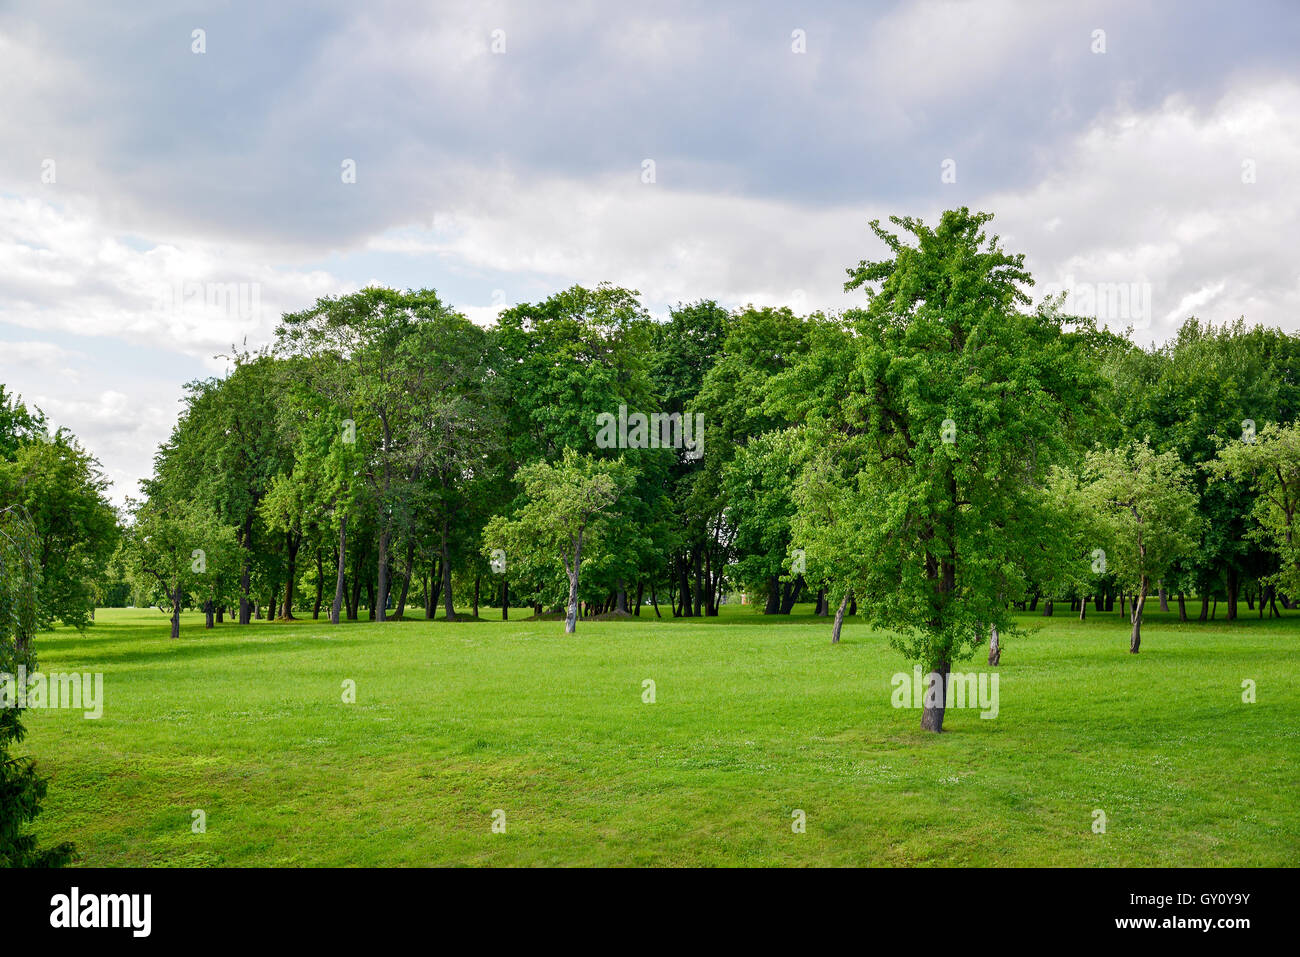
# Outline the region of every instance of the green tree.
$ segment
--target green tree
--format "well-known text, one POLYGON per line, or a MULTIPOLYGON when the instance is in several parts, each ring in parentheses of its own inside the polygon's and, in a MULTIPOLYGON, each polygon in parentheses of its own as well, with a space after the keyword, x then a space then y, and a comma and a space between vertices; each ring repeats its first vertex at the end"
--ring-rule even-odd
POLYGON ((1139 653, 1143 609, 1152 584, 1165 575, 1177 559, 1195 549, 1201 520, 1197 512, 1197 498, 1192 483, 1191 472, 1174 451, 1157 454, 1146 438, 1119 448, 1095 450, 1086 455, 1083 496, 1095 511, 1110 547, 1104 548, 1106 564, 1125 586, 1132 588, 1130 653, 1139 653))
POLYGON ((133 520, 126 530, 121 546, 124 566, 140 588, 159 604, 159 609, 170 614, 172 639, 180 638, 180 613, 187 598, 210 596, 222 568, 233 566, 238 546, 235 531, 220 523, 214 512, 192 501, 172 500, 156 495, 143 503, 130 503, 133 520))
POLYGON ((1290 596, 1300 595, 1300 536, 1295 535, 1297 514, 1300 509, 1300 424, 1281 425, 1269 422, 1254 434, 1239 440, 1224 443, 1215 459, 1204 466, 1213 481, 1234 480, 1247 483, 1255 498, 1251 513, 1258 524, 1251 535, 1277 556, 1279 569, 1269 579, 1269 583, 1290 596))
POLYGON ((503 548, 510 562, 516 558, 535 563, 559 561, 569 582, 565 632, 575 632, 581 573, 583 562, 600 553, 602 539, 609 523, 617 517, 613 507, 635 478, 635 471, 619 459, 599 459, 567 449, 558 463, 538 462, 522 467, 515 478, 523 490, 524 504, 508 519, 501 515, 489 522, 484 534, 484 552, 490 555, 493 548, 503 548))
POLYGON ((890 220, 917 239, 911 246, 873 221, 872 228, 892 253, 886 260, 859 263, 845 287, 868 289, 869 308, 855 312, 854 365, 838 421, 828 420, 843 436, 865 436, 845 469, 845 520, 857 529, 849 545, 864 560, 830 559, 853 576, 849 582, 868 620, 891 633, 893 646, 928 669, 930 688, 922 709, 921 728, 941 732, 948 675, 954 662, 970 655, 993 627, 1003 634, 1013 629, 1007 602, 1023 597, 1025 585, 1018 554, 1039 547, 1047 509, 1043 488, 1048 467, 1065 448, 1064 433, 1089 411, 1095 380, 1064 320, 1050 310, 1020 311, 1030 300, 1022 288, 1032 282, 1019 255, 1007 255, 982 229, 992 216, 963 209, 945 212, 934 229, 912 218, 890 220))
POLYGON ((42 849, 27 828, 40 812, 40 804, 48 790, 31 757, 13 757, 9 748, 22 741, 25 734, 17 701, 8 699, 15 690, 20 668, 29 674, 36 671, 36 659, 31 643, 38 626, 38 593, 40 572, 36 557, 40 542, 33 523, 20 506, 0 508, 0 867, 61 867, 70 862, 74 849, 68 842, 42 849))
POLYGON ((33 522, 39 542, 37 557, 41 570, 38 618, 43 628, 58 620, 80 629, 86 627, 93 615, 97 584, 101 583, 118 538, 117 514, 105 496, 108 486, 97 461, 68 433, 62 429, 52 436, 36 435, 18 446, 10 462, 0 461, 0 506, 20 505, 33 522))

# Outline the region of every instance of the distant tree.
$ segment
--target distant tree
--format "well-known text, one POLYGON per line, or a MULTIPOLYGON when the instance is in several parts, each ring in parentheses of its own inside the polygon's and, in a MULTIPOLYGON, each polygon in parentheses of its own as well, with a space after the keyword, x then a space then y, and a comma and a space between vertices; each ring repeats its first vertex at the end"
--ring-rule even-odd
MULTIPOLYGON (((47 782, 39 776, 32 758, 11 756, 9 747, 22 741, 25 734, 17 701, 8 701, 9 683, 0 681, 0 761, 0 867, 60 867, 69 863, 75 850, 69 842, 41 849, 27 827, 40 812, 40 804, 47 792, 47 782)), ((20 507, 0 508, 0 674, 16 682, 20 666, 30 673, 36 670, 36 659, 31 643, 38 626, 37 601, 40 571, 35 557, 40 543, 33 524, 20 507)))
POLYGON ((122 544, 124 566, 140 588, 159 604, 159 609, 170 614, 172 639, 180 635, 180 615, 187 598, 205 598, 212 594, 213 584, 223 570, 235 567, 238 548, 235 531, 219 522, 215 514, 204 506, 189 501, 172 501, 157 496, 143 503, 132 503, 133 520, 125 532, 122 544))
POLYGON ((1174 451, 1157 454, 1145 438, 1117 449, 1096 449, 1085 457, 1083 498, 1094 508, 1109 545, 1105 550, 1107 563, 1124 586, 1132 589, 1130 653, 1139 653, 1144 605, 1153 583, 1163 577, 1178 559, 1196 548, 1201 524, 1190 471, 1174 451))
POLYGON ((575 632, 582 565, 586 557, 597 554, 608 523, 616 517, 612 508, 635 477, 634 469, 617 459, 599 459, 566 449, 558 463, 538 462, 520 469, 516 479, 522 487, 523 504, 509 520, 501 515, 490 521, 484 533, 484 551, 490 555, 492 548, 503 548, 507 555, 534 562, 545 561, 561 563, 569 584, 565 633, 575 632))
POLYGON ((1269 583, 1291 597, 1300 595, 1300 537, 1297 533, 1297 514, 1300 510, 1300 423, 1281 425, 1269 422, 1255 434, 1225 443, 1214 460, 1204 466, 1213 480, 1236 480, 1246 482, 1255 499, 1251 513, 1258 526, 1250 534, 1278 557, 1278 571, 1269 578, 1269 583))

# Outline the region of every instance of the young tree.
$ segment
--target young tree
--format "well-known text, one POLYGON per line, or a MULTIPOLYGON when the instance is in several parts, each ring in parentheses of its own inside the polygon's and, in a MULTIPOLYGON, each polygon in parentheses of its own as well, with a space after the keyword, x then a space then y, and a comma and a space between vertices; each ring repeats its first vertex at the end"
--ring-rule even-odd
POLYGON ((523 488, 524 503, 510 519, 497 515, 484 530, 484 553, 489 556, 493 548, 503 548, 508 556, 514 555, 529 560, 560 560, 569 583, 565 631, 572 634, 576 629, 581 567, 586 557, 598 552, 607 523, 617 517, 612 508, 636 476, 630 466, 617 459, 599 459, 566 449, 560 462, 552 465, 543 461, 522 467, 515 478, 523 488))
POLYGON ((23 739, 25 733, 18 701, 7 700, 11 689, 6 679, 11 677, 16 682, 21 667, 27 674, 36 670, 36 661, 31 642, 37 628, 37 597, 40 573, 36 557, 40 542, 31 519, 19 506, 0 509, 0 677, 0 746, 0 867, 59 867, 71 862, 73 846, 65 842, 42 850, 26 828, 38 814, 47 790, 47 782, 39 776, 31 757, 13 757, 8 750, 23 739))
POLYGON ((160 610, 170 613, 172 639, 180 638, 180 613, 188 596, 209 594, 222 567, 234 564, 231 558, 238 548, 234 530, 219 523, 214 513, 202 506, 189 501, 172 501, 156 495, 144 503, 133 503, 134 522, 127 529, 121 546, 126 568, 138 585, 158 601, 160 610))
POLYGON ((1173 450, 1157 455, 1146 438, 1119 448, 1094 450, 1087 455, 1084 467, 1084 495, 1105 531, 1110 547, 1104 548, 1106 565, 1115 572, 1122 586, 1132 589, 1130 653, 1139 653, 1142 615, 1151 584, 1164 576, 1178 559, 1196 548, 1201 524, 1190 471, 1173 450))

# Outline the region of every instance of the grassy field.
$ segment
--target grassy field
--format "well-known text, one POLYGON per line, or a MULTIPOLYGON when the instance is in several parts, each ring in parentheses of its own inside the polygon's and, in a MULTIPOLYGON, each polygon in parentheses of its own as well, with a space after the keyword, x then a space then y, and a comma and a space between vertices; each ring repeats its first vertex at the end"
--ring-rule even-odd
POLYGON ((1172 615, 1150 614, 1140 656, 1127 654, 1127 627, 1116 613, 1022 619, 1035 633, 1007 643, 1000 669, 1000 715, 950 710, 941 737, 920 732, 918 711, 891 708, 891 675, 912 670, 879 633, 850 621, 839 646, 829 645, 829 621, 806 615, 771 621, 734 606, 717 619, 585 622, 569 637, 558 622, 263 623, 204 632, 199 615, 185 617, 180 641, 168 640, 166 618, 154 611, 105 610, 87 634, 61 629, 38 637, 41 670, 103 672, 107 705, 98 722, 69 711, 28 711, 25 745, 52 781, 38 831, 44 841, 72 839, 85 865, 1300 865, 1300 614, 1260 622, 1244 607, 1238 623, 1179 624, 1172 615), (1256 680, 1258 703, 1242 703, 1242 681, 1256 680), (207 833, 191 833, 192 810, 206 811, 207 833), (1108 815, 1106 834, 1092 833, 1094 808, 1108 815), (356 704, 341 701, 344 679, 356 681, 356 704), (655 681, 656 702, 642 703, 644 679, 655 681), (495 809, 505 811, 506 833, 491 831, 495 809), (791 831, 794 811, 806 814, 806 833, 791 831))

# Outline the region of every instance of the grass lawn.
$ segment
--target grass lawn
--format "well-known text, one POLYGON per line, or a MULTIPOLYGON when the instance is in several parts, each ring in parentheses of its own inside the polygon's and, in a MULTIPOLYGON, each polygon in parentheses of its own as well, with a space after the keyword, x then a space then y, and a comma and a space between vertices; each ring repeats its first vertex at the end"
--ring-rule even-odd
MULTIPOLYGON (((993 721, 950 708, 941 737, 919 731, 919 711, 891 707, 891 675, 912 670, 879 633, 849 620, 840 646, 829 645, 829 621, 806 614, 775 621, 732 606, 718 619, 582 622, 573 637, 557 622, 258 623, 204 631, 200 615, 186 615, 176 642, 158 611, 104 610, 85 635, 65 628, 38 636, 42 672, 103 672, 107 704, 98 722, 69 711, 27 711, 24 751, 35 755, 51 786, 37 829, 42 841, 73 840, 85 865, 275 866, 296 865, 1300 865, 1300 612, 1261 622, 1242 605, 1238 623, 1179 624, 1174 615, 1149 614, 1139 656, 1128 655, 1128 627, 1117 613, 1094 613, 1083 623, 1058 604, 1056 617, 1023 616, 1031 635, 1006 641, 1000 672, 1000 713, 993 721), (206 811, 207 833, 191 833, 193 809, 206 811), (1242 703, 1242 681, 1257 682, 1257 704, 1242 703), (1107 833, 1092 833, 1094 808, 1107 814, 1107 833), (356 681, 356 704, 341 701, 344 679, 356 681), (642 703, 643 679, 655 681, 656 703, 642 703), (493 810, 505 811, 506 833, 492 833, 493 810), (806 813, 806 833, 791 832, 794 810, 806 813)), ((987 670, 979 657, 961 670, 987 670)))

